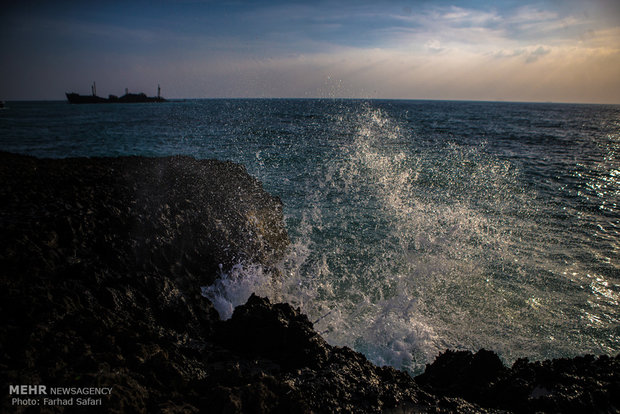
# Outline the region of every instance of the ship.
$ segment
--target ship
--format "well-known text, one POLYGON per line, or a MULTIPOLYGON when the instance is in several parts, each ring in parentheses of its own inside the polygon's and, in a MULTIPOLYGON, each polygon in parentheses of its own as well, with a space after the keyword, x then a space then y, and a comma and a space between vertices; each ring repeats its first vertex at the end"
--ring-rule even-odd
POLYGON ((75 93, 66 93, 66 96, 69 103, 74 104, 112 103, 154 103, 167 102, 161 95, 161 90, 158 84, 157 97, 150 97, 143 93, 129 93, 127 89, 125 89, 125 94, 119 97, 115 95, 109 95, 108 98, 97 96, 96 91, 96 84, 94 81, 91 90, 91 95, 82 95, 75 93))

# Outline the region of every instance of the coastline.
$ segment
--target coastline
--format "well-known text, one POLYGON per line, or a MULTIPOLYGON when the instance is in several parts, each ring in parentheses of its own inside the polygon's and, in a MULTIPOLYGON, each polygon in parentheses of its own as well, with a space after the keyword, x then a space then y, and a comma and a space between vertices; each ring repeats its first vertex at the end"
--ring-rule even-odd
MULTIPOLYGON (((185 157, 146 158, 139 157, 48 160, 0 152, 0 179, 2 183, 2 260, 4 271, 1 279, 2 343, 6 343, 1 362, 6 391, 13 384, 44 384, 49 387, 112 387, 113 391, 92 409, 104 412, 333 412, 495 412, 502 410, 519 412, 588 411, 611 412, 620 409, 620 357, 586 357, 540 362, 518 361, 509 369, 492 352, 445 352, 416 379, 394 368, 373 366, 364 356, 348 348, 332 347, 316 332, 307 317, 287 304, 275 304, 253 295, 228 321, 221 321, 211 302, 200 294, 200 287, 213 283, 219 271, 244 261, 273 266, 283 255, 288 244, 280 200, 272 196, 238 164, 185 157)), ((5 393, 2 410, 24 412, 30 406, 14 405, 5 393)))

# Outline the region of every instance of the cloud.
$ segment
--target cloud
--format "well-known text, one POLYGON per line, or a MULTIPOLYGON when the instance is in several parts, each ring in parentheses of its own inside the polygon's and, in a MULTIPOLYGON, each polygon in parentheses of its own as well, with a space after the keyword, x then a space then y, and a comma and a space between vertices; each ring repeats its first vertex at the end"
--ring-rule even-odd
POLYGON ((432 39, 432 40, 427 41, 425 45, 428 50, 433 53, 438 53, 444 50, 444 49, 445 48, 441 47, 441 43, 440 41, 436 39, 432 39))
MULTIPOLYGON (((514 53, 513 57, 499 59, 492 55, 481 55, 462 50, 449 53, 437 53, 423 56, 377 48, 373 49, 342 48, 338 53, 319 53, 269 59, 221 61, 216 65, 207 65, 203 62, 181 65, 193 68, 191 72, 182 73, 185 77, 202 80, 194 82, 194 90, 186 90, 187 96, 282 97, 320 97, 454 99, 580 102, 620 102, 620 84, 615 71, 620 65, 620 53, 606 54, 596 49, 553 49, 541 46, 514 53), (527 62, 532 55, 538 57, 527 62)), ((178 76, 178 71, 170 70, 170 77, 178 76)))
POLYGON ((450 24, 460 26, 478 26, 476 27, 486 26, 490 24, 494 24, 501 21, 503 19, 495 12, 491 12, 472 9, 467 9, 455 6, 451 6, 448 11, 439 14, 439 19, 450 24))
POLYGON ((542 46, 540 46, 531 52, 530 52, 526 60, 526 63, 532 63, 536 61, 542 56, 549 54, 551 50, 542 46))
POLYGON ((491 55, 496 58, 500 59, 507 58, 511 58, 515 57, 520 56, 527 52, 526 50, 522 49, 515 49, 513 50, 500 50, 493 53, 491 55))
POLYGON ((511 16, 507 18, 508 22, 513 23, 526 23, 526 24, 534 22, 545 22, 557 20, 559 17, 558 13, 554 11, 545 10, 541 10, 531 5, 526 5, 517 9, 511 16))
POLYGON ((530 47, 519 48, 511 50, 500 50, 490 54, 490 55, 498 59, 510 59, 519 57, 524 59, 524 63, 532 63, 537 61, 541 57, 549 54, 553 50, 549 47, 543 46, 528 46, 530 47))

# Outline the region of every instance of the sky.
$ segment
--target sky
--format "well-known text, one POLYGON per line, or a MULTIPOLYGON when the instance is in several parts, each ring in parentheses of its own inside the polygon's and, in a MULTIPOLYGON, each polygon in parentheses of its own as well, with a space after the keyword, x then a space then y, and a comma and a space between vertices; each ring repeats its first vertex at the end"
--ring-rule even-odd
POLYGON ((604 103, 620 104, 620 0, 466 1, 351 1, 347 0, 283 1, 211 1, 207 0, 99 1, 41 1, 19 0, 0 9, 0 100, 63 100, 65 92, 90 93, 92 83, 96 80, 98 96, 121 95, 126 90, 156 95, 158 83, 166 98, 348 98, 522 101, 604 103))

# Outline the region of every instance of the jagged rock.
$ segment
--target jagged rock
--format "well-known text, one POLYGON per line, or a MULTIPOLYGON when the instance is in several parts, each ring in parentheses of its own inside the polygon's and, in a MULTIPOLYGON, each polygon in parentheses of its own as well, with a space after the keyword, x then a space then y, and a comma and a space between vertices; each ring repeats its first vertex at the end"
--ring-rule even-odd
POLYGON ((270 266, 281 257, 288 243, 283 221, 281 201, 264 191, 261 184, 237 164, 186 157, 148 158, 137 157, 49 160, 0 152, 0 259, 3 267, 0 276, 0 309, 3 323, 0 327, 2 385, 15 384, 46 384, 50 386, 111 385, 120 393, 105 404, 105 411, 125 412, 128 406, 139 412, 151 412, 185 402, 188 384, 206 377, 208 368, 199 362, 219 318, 209 301, 201 295, 200 286, 215 281, 221 265, 224 270, 243 260, 270 266))
POLYGON ((477 413, 493 412, 460 399, 439 398, 422 391, 408 374, 390 367, 378 367, 369 362, 363 355, 346 347, 333 347, 326 343, 314 330, 307 317, 287 304, 271 304, 268 299, 252 295, 246 304, 236 308, 231 319, 220 323, 214 342, 235 354, 220 355, 219 369, 212 380, 208 380, 211 399, 218 402, 217 412, 269 412, 364 413, 398 412, 477 413))
POLYGON ((314 330, 306 315, 300 313, 286 304, 278 304, 271 306, 267 299, 252 295, 246 304, 236 308, 231 319, 223 323, 218 331, 217 337, 218 341, 230 349, 239 351, 248 356, 259 356, 273 360, 288 368, 316 367, 324 363, 328 355, 328 347, 325 341, 314 330))
POLYGON ((438 356, 432 364, 427 365, 425 372, 416 378, 416 382, 429 393, 461 398, 481 406, 523 413, 547 412, 560 413, 613 413, 620 411, 620 356, 612 357, 604 356, 596 357, 589 355, 568 359, 564 358, 532 363, 526 359, 517 360, 510 369, 505 367, 497 355, 490 351, 482 350, 474 354, 468 351, 448 351, 438 356))
POLYGON ((433 364, 427 365, 424 373, 416 378, 419 384, 426 385, 429 389, 442 395, 458 396, 471 401, 485 402, 483 396, 485 391, 495 383, 507 370, 497 355, 492 352, 483 349, 474 354, 468 351, 453 351, 449 350, 437 357, 433 364))

